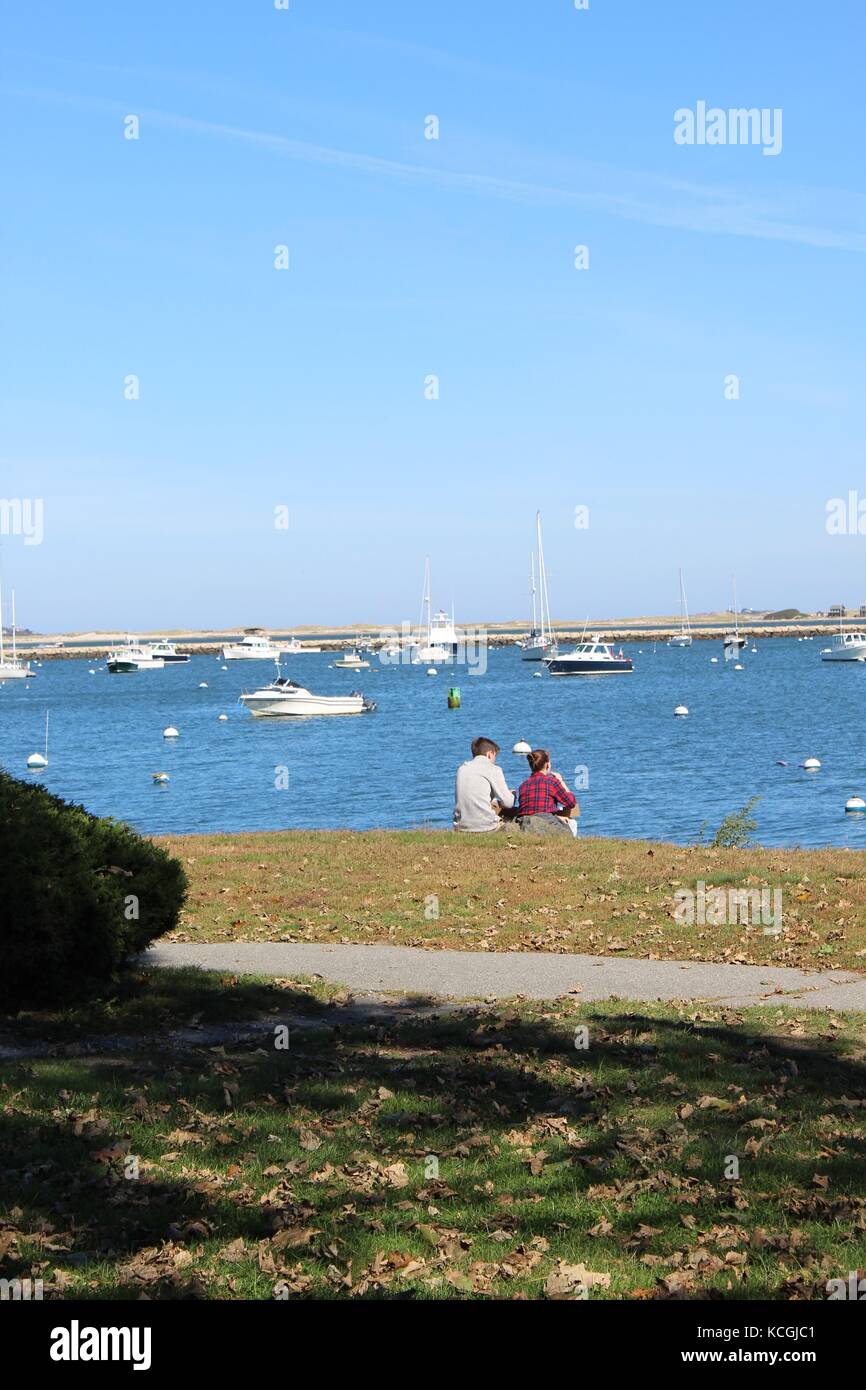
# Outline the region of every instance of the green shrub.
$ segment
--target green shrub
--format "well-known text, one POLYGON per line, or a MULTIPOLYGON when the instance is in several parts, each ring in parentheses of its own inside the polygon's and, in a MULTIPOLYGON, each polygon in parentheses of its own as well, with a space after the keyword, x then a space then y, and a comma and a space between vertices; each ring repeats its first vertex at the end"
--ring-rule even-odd
POLYGON ((0 770, 0 1008, 7 1010, 66 1002, 100 993, 112 985, 126 959, 175 926, 186 894, 186 875, 179 861, 122 823, 91 815, 83 807, 63 801, 36 783, 26 783, 0 770))

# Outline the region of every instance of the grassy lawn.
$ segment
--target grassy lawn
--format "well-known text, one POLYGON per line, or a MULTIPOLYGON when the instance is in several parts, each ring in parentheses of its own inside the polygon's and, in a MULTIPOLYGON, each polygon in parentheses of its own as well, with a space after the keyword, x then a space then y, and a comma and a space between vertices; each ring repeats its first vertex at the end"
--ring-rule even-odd
POLYGON ((196 942, 251 941, 389 942, 437 949, 536 950, 738 962, 862 970, 866 961, 866 881, 859 853, 843 850, 724 850, 639 841, 534 839, 524 836, 462 836, 440 832, 283 832, 174 837, 163 841, 182 859, 190 878, 190 894, 181 929, 170 939, 196 942), (721 889, 782 890, 782 932, 767 936, 761 924, 692 925, 674 920, 674 894, 702 882, 721 889))
MULTIPOLYGON (((589 1297, 594 1298, 824 1298, 824 1281, 866 1267, 866 1018, 777 1008, 741 1011, 571 1002, 451 1010, 429 1003, 378 1006, 304 981, 259 981, 190 972, 141 972, 115 1001, 61 1015, 27 1015, 0 1027, 0 1042, 38 1043, 51 1054, 5 1060, 0 1073, 0 1276, 43 1278, 46 1297, 351 1298, 589 1297)), ((401 842, 400 854, 424 855, 428 842, 401 842)))

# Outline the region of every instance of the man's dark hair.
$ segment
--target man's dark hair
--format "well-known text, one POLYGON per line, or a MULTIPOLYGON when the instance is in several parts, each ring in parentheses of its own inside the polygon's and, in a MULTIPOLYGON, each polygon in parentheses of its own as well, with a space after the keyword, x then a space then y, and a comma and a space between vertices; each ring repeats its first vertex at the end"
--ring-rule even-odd
POLYGON ((499 745, 493 740, 483 737, 478 737, 471 743, 471 751, 473 756, 484 756, 490 752, 498 754, 500 750, 499 745))

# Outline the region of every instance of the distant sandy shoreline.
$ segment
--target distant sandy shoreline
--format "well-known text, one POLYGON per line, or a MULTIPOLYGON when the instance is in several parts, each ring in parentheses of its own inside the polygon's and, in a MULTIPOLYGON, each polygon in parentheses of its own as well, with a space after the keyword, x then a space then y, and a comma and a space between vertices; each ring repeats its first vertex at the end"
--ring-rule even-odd
MULTIPOLYGON (((578 641, 585 633, 601 633, 612 642, 665 641, 680 628, 679 616, 553 622, 553 632, 561 644, 578 641)), ((19 651, 39 658, 99 656, 126 641, 127 632, 102 630, 52 634, 19 634, 19 651)), ((357 639, 376 642, 401 631, 401 625, 358 624, 332 627, 298 625, 291 629, 271 628, 261 630, 276 638, 296 637, 299 641, 330 651, 353 645, 357 639)), ((785 636, 820 637, 838 630, 838 620, 807 614, 791 620, 774 620, 772 625, 756 615, 740 615, 739 633, 753 641, 785 636)), ((236 640, 243 629, 170 629, 136 630, 135 637, 145 642, 165 637, 193 653, 216 654, 227 641, 236 640)), ((457 623, 458 631, 465 630, 468 640, 477 642, 480 633, 486 633, 489 647, 509 646, 528 626, 517 620, 490 624, 457 623)), ((695 641, 719 640, 734 626, 730 613, 693 615, 691 631, 695 641)), ((852 616, 847 625, 858 620, 852 616)))

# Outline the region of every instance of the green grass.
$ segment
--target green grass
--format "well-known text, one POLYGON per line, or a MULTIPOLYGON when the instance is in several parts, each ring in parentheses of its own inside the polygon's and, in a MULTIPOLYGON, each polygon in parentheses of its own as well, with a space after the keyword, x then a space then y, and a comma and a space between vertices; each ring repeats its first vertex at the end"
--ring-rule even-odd
POLYGON ((866 882, 860 853, 843 850, 718 849, 624 840, 480 836, 419 832, 282 832, 176 837, 164 841, 183 862, 191 884, 180 928, 167 939, 194 942, 251 941, 382 942, 438 949, 532 950, 782 965, 821 969, 862 969, 866 960, 866 882), (782 933, 765 936, 762 924, 693 925, 673 919, 677 889, 695 889, 698 882, 727 889, 766 889, 782 891, 782 933))
POLYGON ((824 1281, 866 1266, 866 1019, 779 1008, 737 1011, 698 1006, 523 1004, 450 1011, 427 1000, 370 1015, 368 1004, 303 981, 267 982, 184 972, 141 973, 112 1003, 70 1015, 30 1015, 0 1032, 44 1041, 53 1054, 4 1063, 0 1093, 0 1276, 43 1278, 46 1296, 271 1299, 282 1289, 293 1297, 437 1298, 574 1296, 579 1265, 598 1276, 590 1298, 721 1297, 735 1299, 824 1297, 824 1281), (274 1027, 290 1026, 288 1050, 274 1048, 274 1027), (729 1154, 739 1156, 739 1181, 724 1176, 729 1154), (259 1032, 238 1041, 237 1028, 255 1019, 259 1032), (574 1047, 577 1027, 588 1028, 588 1050, 574 1047), (123 1176, 131 1157, 138 1160, 138 1178, 123 1176))

